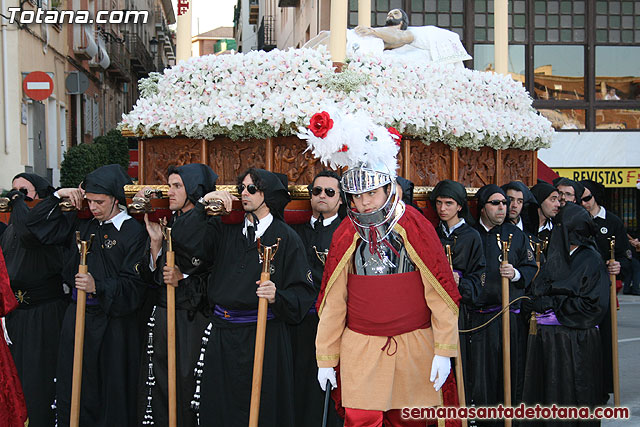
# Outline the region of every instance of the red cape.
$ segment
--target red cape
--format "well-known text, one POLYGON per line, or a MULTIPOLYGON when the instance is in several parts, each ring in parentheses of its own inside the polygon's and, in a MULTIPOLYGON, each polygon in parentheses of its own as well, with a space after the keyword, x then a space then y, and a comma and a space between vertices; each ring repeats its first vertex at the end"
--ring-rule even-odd
MULTIPOLYGON (((24 427, 27 416, 26 406, 23 393, 14 363, 13 359, 1 328, 0 329, 0 420, 5 420, 2 425, 9 427, 24 427)), ((4 258, 0 248, 0 316, 4 316, 17 307, 18 303, 11 288, 4 258)))
MULTIPOLYGON (((394 228, 403 237, 411 259, 422 273, 433 276, 436 280, 431 283, 453 311, 457 314, 460 300, 460 295, 440 241, 432 224, 421 214, 411 206, 407 206, 404 213, 394 228)), ((330 288, 342 269, 346 267, 360 239, 351 221, 344 220, 334 233, 325 266, 321 288, 317 301, 316 306, 319 316, 322 311, 326 290, 330 288)), ((443 402, 444 406, 459 406, 453 369, 442 388, 443 402)), ((344 418, 344 409, 341 404, 339 365, 336 369, 338 384, 338 388, 332 391, 332 396, 335 402, 338 413, 344 418)), ((452 420, 446 419, 446 427, 461 426, 460 420, 452 420)))

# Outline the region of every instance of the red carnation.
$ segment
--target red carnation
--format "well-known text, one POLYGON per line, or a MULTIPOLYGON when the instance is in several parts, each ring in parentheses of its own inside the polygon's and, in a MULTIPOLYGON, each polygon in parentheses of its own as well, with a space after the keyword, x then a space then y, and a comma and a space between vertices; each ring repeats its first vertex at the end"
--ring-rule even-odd
POLYGON ((347 152, 349 148, 348 147, 346 144, 343 144, 341 148, 337 151, 340 152, 347 152))
POLYGON ((321 138, 325 138, 328 132, 333 126, 334 123, 330 116, 328 112, 322 111, 324 112, 314 114, 311 118, 309 127, 313 134, 317 137, 321 138))
POLYGON ((401 145, 402 135, 393 127, 388 127, 387 129, 390 134, 395 141, 397 146, 399 146, 401 145))

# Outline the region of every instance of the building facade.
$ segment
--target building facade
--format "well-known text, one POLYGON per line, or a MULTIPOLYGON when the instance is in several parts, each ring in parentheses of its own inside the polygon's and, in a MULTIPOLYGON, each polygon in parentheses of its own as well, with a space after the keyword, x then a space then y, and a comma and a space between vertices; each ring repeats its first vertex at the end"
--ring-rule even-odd
POLYGON ((21 172, 30 171, 48 177, 55 186, 60 184, 60 164, 69 146, 86 143, 116 127, 123 113, 130 111, 138 96, 137 81, 151 72, 164 69, 175 63, 175 42, 167 26, 176 22, 171 0, 33 0, 27 1, 5 0, 5 8, 18 8, 15 23, 2 18, 1 46, 2 76, 0 80, 3 136, 3 149, 0 153, 0 188, 10 188, 12 177, 21 172), (53 92, 44 100, 33 99, 23 88, 24 78, 33 71, 41 71, 49 75, 53 82, 53 92), (43 14, 59 12, 60 20, 50 23, 38 22, 34 17, 41 9, 43 14), (87 23, 73 22, 63 12, 76 15, 87 14, 87 23), (96 19, 99 13, 109 13, 109 19, 96 19))

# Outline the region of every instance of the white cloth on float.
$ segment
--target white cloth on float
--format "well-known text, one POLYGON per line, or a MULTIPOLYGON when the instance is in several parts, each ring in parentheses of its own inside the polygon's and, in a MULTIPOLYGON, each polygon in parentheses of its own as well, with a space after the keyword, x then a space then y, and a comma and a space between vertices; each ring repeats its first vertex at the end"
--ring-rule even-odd
POLYGON ((408 27, 407 31, 411 32, 414 37, 414 41, 399 48, 384 50, 384 42, 380 38, 373 36, 362 37, 356 34, 354 30, 347 30, 347 57, 352 57, 356 54, 368 54, 391 56, 408 62, 427 63, 456 64, 462 67, 462 61, 472 59, 463 46, 458 35, 454 32, 433 26, 423 26, 419 27, 408 27))

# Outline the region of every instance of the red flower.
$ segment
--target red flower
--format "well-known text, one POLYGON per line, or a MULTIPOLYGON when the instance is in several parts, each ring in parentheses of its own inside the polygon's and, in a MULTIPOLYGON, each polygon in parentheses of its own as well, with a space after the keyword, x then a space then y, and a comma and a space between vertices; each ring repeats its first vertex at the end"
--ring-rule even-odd
POLYGON ((337 151, 340 152, 344 152, 348 151, 349 148, 348 147, 346 144, 343 144, 341 148, 337 151))
POLYGON ((321 138, 325 138, 328 132, 333 126, 334 122, 330 117, 329 113, 322 111, 324 112, 314 114, 311 118, 309 127, 313 134, 317 137, 321 138))
POLYGON ((402 135, 393 127, 388 127, 387 129, 390 134, 391 134, 392 138, 396 141, 396 145, 399 146, 401 145, 402 135))

